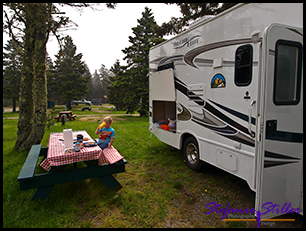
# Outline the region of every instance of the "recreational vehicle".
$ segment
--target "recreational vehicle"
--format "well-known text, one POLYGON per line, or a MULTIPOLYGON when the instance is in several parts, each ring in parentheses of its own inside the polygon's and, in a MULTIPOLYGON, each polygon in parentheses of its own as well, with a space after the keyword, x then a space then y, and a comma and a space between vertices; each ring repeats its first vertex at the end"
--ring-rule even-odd
MULTIPOLYGON (((149 58, 149 100, 149 129, 161 141, 177 149, 182 150, 187 166, 196 171, 200 170, 206 162, 245 180, 251 189, 256 192, 255 210, 260 211, 268 202, 281 207, 288 205, 302 215, 303 211, 303 72, 303 5, 292 3, 253 3, 251 4, 239 4, 215 16, 204 17, 195 22, 186 30, 171 39, 151 48, 149 58)), ((280 214, 270 211, 260 217, 269 218, 280 214)))

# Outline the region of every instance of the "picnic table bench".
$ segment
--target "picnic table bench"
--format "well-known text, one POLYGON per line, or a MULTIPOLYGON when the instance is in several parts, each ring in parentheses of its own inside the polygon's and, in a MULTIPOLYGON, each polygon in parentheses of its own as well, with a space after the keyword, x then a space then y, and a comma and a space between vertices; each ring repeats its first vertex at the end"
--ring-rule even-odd
POLYGON ((48 155, 48 147, 41 147, 41 143, 36 145, 33 145, 22 168, 17 180, 20 184, 20 190, 25 190, 34 188, 38 188, 30 200, 44 199, 48 196, 54 186, 54 185, 98 177, 108 188, 113 189, 119 189, 123 186, 116 180, 112 174, 121 172, 125 172, 125 165, 127 162, 124 158, 112 164, 106 163, 99 165, 99 159, 83 161, 87 167, 77 168, 76 161, 74 164, 74 169, 65 170, 68 164, 56 166, 52 166, 48 172, 34 175, 38 160, 39 156, 43 156, 41 163, 45 161, 48 155))
POLYGON ((85 106, 81 108, 83 112, 84 111, 87 109, 89 111, 91 111, 93 109, 88 106, 85 106))
POLYGON ((61 119, 62 115, 66 114, 68 119, 71 121, 76 119, 74 118, 77 117, 77 114, 72 114, 72 111, 60 111, 59 114, 60 115, 54 116, 54 119, 56 119, 58 123, 61 119))

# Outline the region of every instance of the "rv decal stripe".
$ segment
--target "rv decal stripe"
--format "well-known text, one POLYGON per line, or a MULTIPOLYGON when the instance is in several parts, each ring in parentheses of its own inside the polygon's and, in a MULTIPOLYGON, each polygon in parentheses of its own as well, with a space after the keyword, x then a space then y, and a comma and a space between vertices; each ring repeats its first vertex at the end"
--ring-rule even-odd
POLYGON ((303 133, 283 132, 285 131, 275 131, 277 132, 269 133, 266 132, 266 139, 280 141, 286 142, 303 143, 303 133))
POLYGON ((194 119, 192 119, 192 121, 207 128, 208 128, 217 132, 225 133, 226 134, 230 134, 232 135, 237 134, 237 131, 234 129, 228 126, 228 125, 224 127, 217 127, 209 126, 209 124, 201 123, 201 122, 194 119))
POLYGON ((275 56, 275 50, 269 49, 269 55, 271 55, 275 56))
POLYGON ((185 87, 187 89, 185 84, 179 79, 175 77, 175 81, 182 85, 184 86, 182 87, 185 87))
POLYGON ((175 80, 175 88, 181 92, 188 97, 187 92, 188 94, 188 91, 186 87, 180 82, 179 81, 176 77, 175 80))
POLYGON ((175 55, 177 56, 173 56, 167 57, 161 60, 158 65, 160 65, 168 61, 169 60, 174 59, 181 58, 184 56, 182 55, 175 55))
POLYGON ((194 58, 200 54, 211 50, 224 47, 229 46, 247 43, 252 43, 252 39, 248 38, 244 39, 229 40, 220 42, 218 42, 200 46, 188 52, 184 55, 184 61, 189 65, 193 67, 197 68, 193 62, 194 58))
MULTIPOLYGON (((206 101, 204 108, 220 119, 236 128, 241 131, 242 131, 247 134, 248 134, 248 129, 245 127, 234 121, 216 109, 209 103, 206 101)), ((188 97, 188 90, 184 83, 175 77, 175 88, 188 97)), ((240 142, 251 146, 254 146, 254 143, 240 139, 238 140, 242 141, 240 142)), ((232 136, 231 139, 234 139, 232 136)), ((196 100, 195 102, 197 103, 196 100)))
POLYGON ((296 163, 302 159, 300 158, 292 157, 287 155, 275 153, 267 151, 265 151, 264 158, 265 156, 264 164, 264 168, 267 168, 282 165, 294 163, 296 163), (269 161, 268 159, 269 157, 269 161), (294 160, 296 161, 293 161, 294 160))
POLYGON ((153 63, 158 64, 160 61, 161 60, 164 58, 165 58, 165 56, 163 57, 161 57, 154 60, 151 60, 150 63, 155 64, 153 63))
POLYGON ((299 31, 295 29, 291 28, 287 28, 287 29, 292 31, 302 36, 304 36, 302 35, 304 34, 299 31))
POLYGON ((297 158, 281 154, 271 152, 267 151, 265 151, 265 157, 268 158, 275 158, 285 160, 285 159, 298 160, 302 160, 299 158, 297 158))
MULTIPOLYGON (((229 108, 215 102, 211 100, 208 100, 212 102, 219 107, 233 115, 247 122, 248 122, 249 118, 250 117, 244 114, 229 108)), ((256 120, 253 116, 251 119, 251 123, 255 125, 255 122, 256 120)))
MULTIPOLYGON (((194 61, 197 65, 198 66, 213 67, 213 60, 209 59, 204 59, 196 58, 194 61)), ((226 62, 228 61, 223 61, 223 64, 226 62)))
POLYGON ((255 145, 255 144, 247 140, 240 138, 236 136, 237 132, 237 131, 228 126, 227 126, 224 128, 214 128, 203 123, 200 123, 200 122, 193 119, 192 120, 192 121, 202 126, 215 131, 216 133, 217 134, 232 140, 254 147, 255 145))
POLYGON ((204 107, 206 109, 219 118, 225 122, 246 133, 248 134, 248 129, 245 127, 241 125, 237 122, 231 119, 216 109, 210 104, 207 101, 204 107))

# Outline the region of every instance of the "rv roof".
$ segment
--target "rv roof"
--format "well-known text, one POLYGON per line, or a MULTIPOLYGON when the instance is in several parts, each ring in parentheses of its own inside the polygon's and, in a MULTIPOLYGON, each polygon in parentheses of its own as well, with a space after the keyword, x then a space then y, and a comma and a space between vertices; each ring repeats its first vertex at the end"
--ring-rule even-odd
POLYGON ((185 30, 173 37, 155 46, 150 48, 151 49, 153 49, 162 45, 172 40, 177 38, 177 37, 189 32, 191 30, 202 25, 207 23, 220 17, 227 13, 232 11, 246 4, 250 4, 248 3, 240 3, 236 5, 216 15, 212 17, 211 16, 213 15, 210 15, 204 16, 199 19, 191 24, 188 29, 185 30), (208 16, 209 18, 206 17, 208 16))
POLYGON ((189 29, 198 25, 198 24, 203 22, 211 18, 215 17, 215 15, 206 15, 204 16, 199 19, 195 21, 190 24, 188 29, 189 29))

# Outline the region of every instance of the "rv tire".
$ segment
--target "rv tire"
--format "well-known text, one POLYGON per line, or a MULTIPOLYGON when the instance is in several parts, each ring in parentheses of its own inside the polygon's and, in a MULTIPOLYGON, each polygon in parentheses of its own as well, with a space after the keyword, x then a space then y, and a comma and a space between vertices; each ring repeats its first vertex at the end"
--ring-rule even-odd
POLYGON ((189 168, 195 171, 201 171, 203 167, 204 163, 204 162, 199 159, 199 151, 198 144, 195 138, 193 137, 188 137, 185 141, 183 147, 183 153, 186 164, 189 168))

